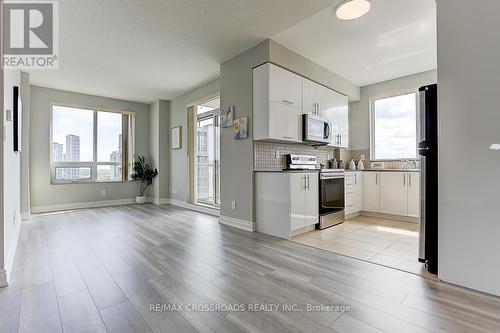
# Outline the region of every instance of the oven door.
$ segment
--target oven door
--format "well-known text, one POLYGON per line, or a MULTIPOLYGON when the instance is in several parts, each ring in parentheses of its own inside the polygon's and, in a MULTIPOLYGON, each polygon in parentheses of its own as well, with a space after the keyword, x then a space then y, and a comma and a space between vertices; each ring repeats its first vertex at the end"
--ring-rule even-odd
POLYGON ((320 182, 320 215, 325 215, 342 211, 345 209, 344 186, 344 175, 321 175, 320 182))

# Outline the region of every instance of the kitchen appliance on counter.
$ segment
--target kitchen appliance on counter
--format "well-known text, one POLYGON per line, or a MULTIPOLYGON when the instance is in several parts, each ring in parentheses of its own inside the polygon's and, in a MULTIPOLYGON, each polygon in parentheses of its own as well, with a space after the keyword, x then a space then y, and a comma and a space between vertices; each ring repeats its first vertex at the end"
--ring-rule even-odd
POLYGON ((418 150, 420 157, 421 180, 420 191, 421 206, 419 238, 419 261, 426 264, 426 269, 432 273, 437 274, 438 268, 438 168, 438 157, 437 108, 437 84, 426 86, 419 88, 420 102, 420 141, 418 144, 418 150))
POLYGON ((317 160, 316 156, 309 155, 287 154, 286 157, 286 169, 289 170, 314 170, 318 169, 317 166, 317 160))
POLYGON ((331 143, 331 127, 330 123, 313 114, 302 114, 302 133, 304 142, 316 145, 326 145, 331 143))
POLYGON ((319 212, 320 216, 319 229, 324 229, 344 222, 345 216, 345 205, 344 182, 344 169, 320 169, 319 186, 320 190, 319 197, 319 212))

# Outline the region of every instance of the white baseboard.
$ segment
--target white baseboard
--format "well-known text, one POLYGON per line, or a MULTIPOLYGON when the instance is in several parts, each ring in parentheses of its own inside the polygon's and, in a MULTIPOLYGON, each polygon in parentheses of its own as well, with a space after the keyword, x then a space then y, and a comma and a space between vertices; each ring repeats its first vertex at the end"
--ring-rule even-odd
POLYGON ((419 218, 415 217, 407 216, 394 215, 390 214, 371 212, 365 211, 361 211, 360 214, 361 216, 365 216, 378 218, 395 220, 400 221, 411 223, 419 223, 419 218))
POLYGON ((8 285, 7 280, 7 274, 5 269, 0 269, 0 288, 8 285))
POLYGON ((42 213, 60 211, 79 209, 86 208, 90 208, 110 206, 129 204, 135 203, 135 198, 126 198, 128 199, 108 200, 96 201, 84 202, 65 204, 55 205, 39 206, 35 206, 31 207, 31 213, 42 213))
POLYGON ((10 278, 14 261, 16 251, 19 237, 21 224, 22 222, 20 218, 17 218, 15 231, 12 242, 8 251, 4 264, 4 268, 3 273, 4 277, 2 279, 2 272, 0 272, 0 288, 2 285, 2 283, 6 283, 3 285, 7 285, 10 278))
POLYGON ((158 205, 167 204, 168 204, 170 199, 166 198, 159 198, 149 197, 148 196, 147 201, 158 205))
POLYGON ((252 222, 234 218, 225 216, 221 216, 219 220, 220 225, 221 224, 228 225, 233 227, 247 231, 254 232, 255 230, 255 224, 252 222))
POLYGON ((165 203, 168 203, 177 206, 196 211, 215 216, 219 217, 221 212, 217 209, 201 206, 188 203, 188 202, 176 199, 166 199, 169 201, 165 203))

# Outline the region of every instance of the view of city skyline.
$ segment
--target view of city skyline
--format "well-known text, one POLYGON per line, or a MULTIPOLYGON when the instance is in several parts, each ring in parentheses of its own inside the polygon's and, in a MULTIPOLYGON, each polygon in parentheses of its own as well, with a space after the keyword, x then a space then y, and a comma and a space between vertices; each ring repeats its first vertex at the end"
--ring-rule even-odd
POLYGON ((107 181, 122 180, 122 118, 122 114, 113 112, 105 112, 79 108, 60 106, 53 106, 52 149, 54 162, 89 162, 87 166, 71 166, 57 165, 54 176, 59 180, 94 179, 101 181, 107 181), (107 162, 117 162, 121 165, 101 164, 96 166, 95 163, 104 163, 107 162), (93 141, 96 136, 96 142, 93 141))
MULTIPOLYGON (((80 139, 79 135, 69 134, 66 137, 65 144, 54 142, 52 144, 54 162, 80 162, 80 139)), ((56 179, 86 179, 91 178, 91 169, 88 167, 58 167, 56 170, 56 179)), ((110 165, 99 165, 97 168, 97 180, 121 180, 122 176, 122 166, 110 165)), ((109 155, 109 160, 104 162, 122 162, 122 134, 118 134, 118 139, 117 150, 112 151, 109 155)))

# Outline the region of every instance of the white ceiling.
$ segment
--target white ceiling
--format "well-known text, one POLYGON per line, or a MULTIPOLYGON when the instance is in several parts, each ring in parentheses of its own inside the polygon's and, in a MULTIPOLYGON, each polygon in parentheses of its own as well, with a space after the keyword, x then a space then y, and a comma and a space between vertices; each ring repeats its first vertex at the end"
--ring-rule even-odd
POLYGON ((220 63, 246 50, 338 1, 327 0, 135 0, 59 0, 60 34, 60 45, 59 70, 45 70, 31 71, 31 82, 35 85, 142 102, 151 102, 159 98, 171 99, 218 77, 220 63))
POLYGON ((321 65, 356 84, 362 86, 429 70, 437 68, 436 9, 435 0, 372 0, 372 7, 368 14, 356 20, 350 21, 341 21, 335 17, 334 5, 277 34, 272 39, 321 65))

